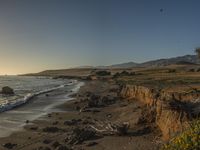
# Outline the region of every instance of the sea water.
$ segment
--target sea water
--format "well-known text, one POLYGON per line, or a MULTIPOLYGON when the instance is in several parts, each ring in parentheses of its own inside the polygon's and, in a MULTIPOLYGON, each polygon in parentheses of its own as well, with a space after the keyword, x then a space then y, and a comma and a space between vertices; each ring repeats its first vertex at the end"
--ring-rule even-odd
POLYGON ((78 82, 74 80, 60 79, 54 79, 47 77, 41 77, 19 76, 0 76, 0 87, 8 86, 14 89, 15 94, 10 96, 0 95, 0 106, 1 104, 0 111, 0 137, 4 137, 10 135, 14 131, 18 131, 16 130, 22 129, 23 125, 25 125, 26 120, 32 120, 37 119, 46 114, 51 112, 58 111, 56 106, 65 102, 66 101, 70 100, 69 95, 74 93, 78 91, 79 87, 83 85, 83 82, 78 82))

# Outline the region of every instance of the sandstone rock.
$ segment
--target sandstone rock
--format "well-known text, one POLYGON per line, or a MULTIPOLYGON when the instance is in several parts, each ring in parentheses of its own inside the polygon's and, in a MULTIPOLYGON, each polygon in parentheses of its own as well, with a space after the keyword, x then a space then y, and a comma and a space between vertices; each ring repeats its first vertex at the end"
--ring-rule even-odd
MULTIPOLYGON (((163 91, 157 91, 144 86, 127 85, 122 88, 121 92, 121 96, 124 98, 138 100, 145 104, 149 110, 145 110, 148 112, 143 116, 146 117, 142 119, 153 118, 150 122, 154 121, 160 129, 162 131, 163 137, 166 141, 167 140, 187 128, 193 116, 197 115, 196 116, 200 113, 196 107, 199 107, 198 103, 195 103, 194 100, 199 98, 200 97, 200 93, 195 93, 191 92, 187 93, 170 93, 163 91)), ((142 121, 148 121, 146 120, 139 120, 142 121)))
POLYGON ((152 92, 152 89, 146 88, 148 87, 140 86, 130 85, 126 85, 126 86, 122 88, 121 92, 121 96, 125 98, 136 99, 149 106, 151 106, 155 105, 155 104, 157 100, 155 98, 156 93, 152 92))
POLYGON ((160 114, 156 116, 156 123, 162 132, 163 136, 164 139, 167 140, 170 138, 171 138, 176 135, 177 135, 177 133, 181 132, 189 126, 189 123, 190 121, 188 117, 187 113, 186 113, 182 111, 179 112, 171 109, 161 109, 161 110, 160 114))

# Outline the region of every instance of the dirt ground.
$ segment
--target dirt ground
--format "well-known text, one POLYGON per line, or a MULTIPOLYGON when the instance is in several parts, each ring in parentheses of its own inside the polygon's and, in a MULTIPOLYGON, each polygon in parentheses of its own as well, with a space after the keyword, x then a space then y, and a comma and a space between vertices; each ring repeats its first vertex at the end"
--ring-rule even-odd
POLYGON ((140 118, 141 120, 143 109, 146 107, 138 101, 130 101, 122 99, 118 96, 119 93, 118 86, 113 83, 106 82, 102 81, 89 81, 91 82, 86 82, 85 86, 81 87, 80 91, 75 95, 75 99, 64 104, 58 107, 64 112, 55 112, 39 119, 29 123, 25 126, 23 131, 17 132, 8 137, 0 139, 0 150, 6 150, 5 144, 9 145, 15 150, 49 150, 60 149, 91 150, 111 150, 109 149, 118 150, 154 150, 159 149, 162 142, 161 138, 161 134, 154 124, 144 123, 139 123, 140 118), (94 122, 107 124, 106 123, 120 124, 121 123, 128 122, 130 126, 127 132, 128 133, 124 135, 112 134, 103 134, 99 133, 94 138, 93 136, 78 143, 69 144, 68 139, 70 137, 73 135, 72 131, 76 128, 86 128, 94 124, 94 122), (105 106, 86 108, 84 111, 81 109, 88 105, 88 98, 87 98, 88 93, 93 95, 108 96, 115 100, 113 103, 105 106), (79 122, 72 125, 66 125, 65 122, 73 119, 75 120, 79 120, 79 122), (44 130, 48 127, 54 127, 55 131, 53 130, 44 130))

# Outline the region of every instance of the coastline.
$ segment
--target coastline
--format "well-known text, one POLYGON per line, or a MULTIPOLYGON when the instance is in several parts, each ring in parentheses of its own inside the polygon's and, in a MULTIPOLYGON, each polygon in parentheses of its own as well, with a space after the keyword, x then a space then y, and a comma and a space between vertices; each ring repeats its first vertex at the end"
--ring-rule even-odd
MULTIPOLYGON (((11 110, 26 104, 32 99, 37 96, 43 94, 51 92, 58 89, 63 88, 66 86, 69 86, 74 84, 78 81, 76 80, 69 80, 69 82, 67 83, 63 83, 59 85, 52 87, 46 87, 45 89, 41 89, 36 91, 29 91, 25 93, 22 94, 24 95, 22 95, 18 93, 13 94, 14 97, 15 95, 15 98, 11 99, 6 99, 1 101, 0 106, 0 113, 11 110)), ((3 83, 6 84, 10 84, 8 83, 3 83)), ((22 89, 20 90, 25 90, 23 89, 22 89)), ((13 77, 15 77, 14 75, 13 77)), ((16 77, 18 77, 17 75, 16 77)), ((25 77, 27 77, 26 75, 25 77)), ((17 90, 19 90, 18 88, 17 90)))
POLYGON ((59 111, 59 109, 56 109, 57 106, 62 104, 72 99, 71 95, 75 94, 78 90, 84 83, 82 82, 72 81, 74 82, 70 82, 64 86, 59 86, 59 88, 55 88, 50 90, 46 90, 42 92, 39 92, 31 97, 26 102, 19 106, 18 105, 14 108, 4 112, 1 112, 0 115, 1 119, 0 128, 1 133, 0 134, 0 138, 9 136, 13 132, 19 131, 23 130, 23 126, 28 122, 30 122, 36 120, 40 118, 44 115, 52 112, 53 111, 59 111))
MULTIPOLYGON (((137 121, 139 120, 141 113, 142 104, 138 102, 129 102, 121 99, 118 95, 119 87, 115 83, 104 81, 86 81, 76 94, 73 95, 73 100, 68 101, 56 107, 59 108, 58 109, 39 118, 26 124, 22 131, 15 132, 8 137, 0 138, 0 150, 6 150, 5 145, 10 146, 14 149, 27 150, 40 150, 38 149, 52 150, 60 147, 64 147, 70 149, 93 149, 97 150, 106 149, 114 149, 118 150, 125 149, 130 150, 134 149, 147 150, 156 150, 160 146, 159 143, 160 133, 156 130, 149 133, 150 125, 137 125, 137 121), (135 126, 131 126, 127 135, 121 136, 114 134, 106 133, 108 134, 100 134, 98 133, 93 136, 83 140, 78 143, 74 142, 70 143, 70 138, 74 136, 73 131, 77 129, 86 130, 90 126, 96 122, 103 122, 105 121, 113 123, 120 123, 130 121, 134 121, 130 124, 135 124, 135 126), (106 99, 111 99, 112 103, 108 104, 108 105, 91 108, 86 107, 90 98, 97 96, 106 99), (133 108, 135 109, 133 112, 133 108)), ((77 139, 78 142, 81 139, 77 139)))

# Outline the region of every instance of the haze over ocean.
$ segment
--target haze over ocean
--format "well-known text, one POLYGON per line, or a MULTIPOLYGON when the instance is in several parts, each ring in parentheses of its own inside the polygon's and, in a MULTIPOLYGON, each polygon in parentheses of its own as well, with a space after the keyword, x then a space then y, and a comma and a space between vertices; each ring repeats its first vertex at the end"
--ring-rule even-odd
POLYGON ((130 61, 141 62, 154 59, 189 54, 193 54, 193 49, 200 45, 199 37, 200 29, 200 8, 200 1, 196 0, 166 0, 108 0, 22 0, 18 1, 8 0, 0 0, 0 74, 16 74, 21 73, 36 72, 48 69, 52 69, 67 68, 76 66, 91 65, 106 65, 130 61))

